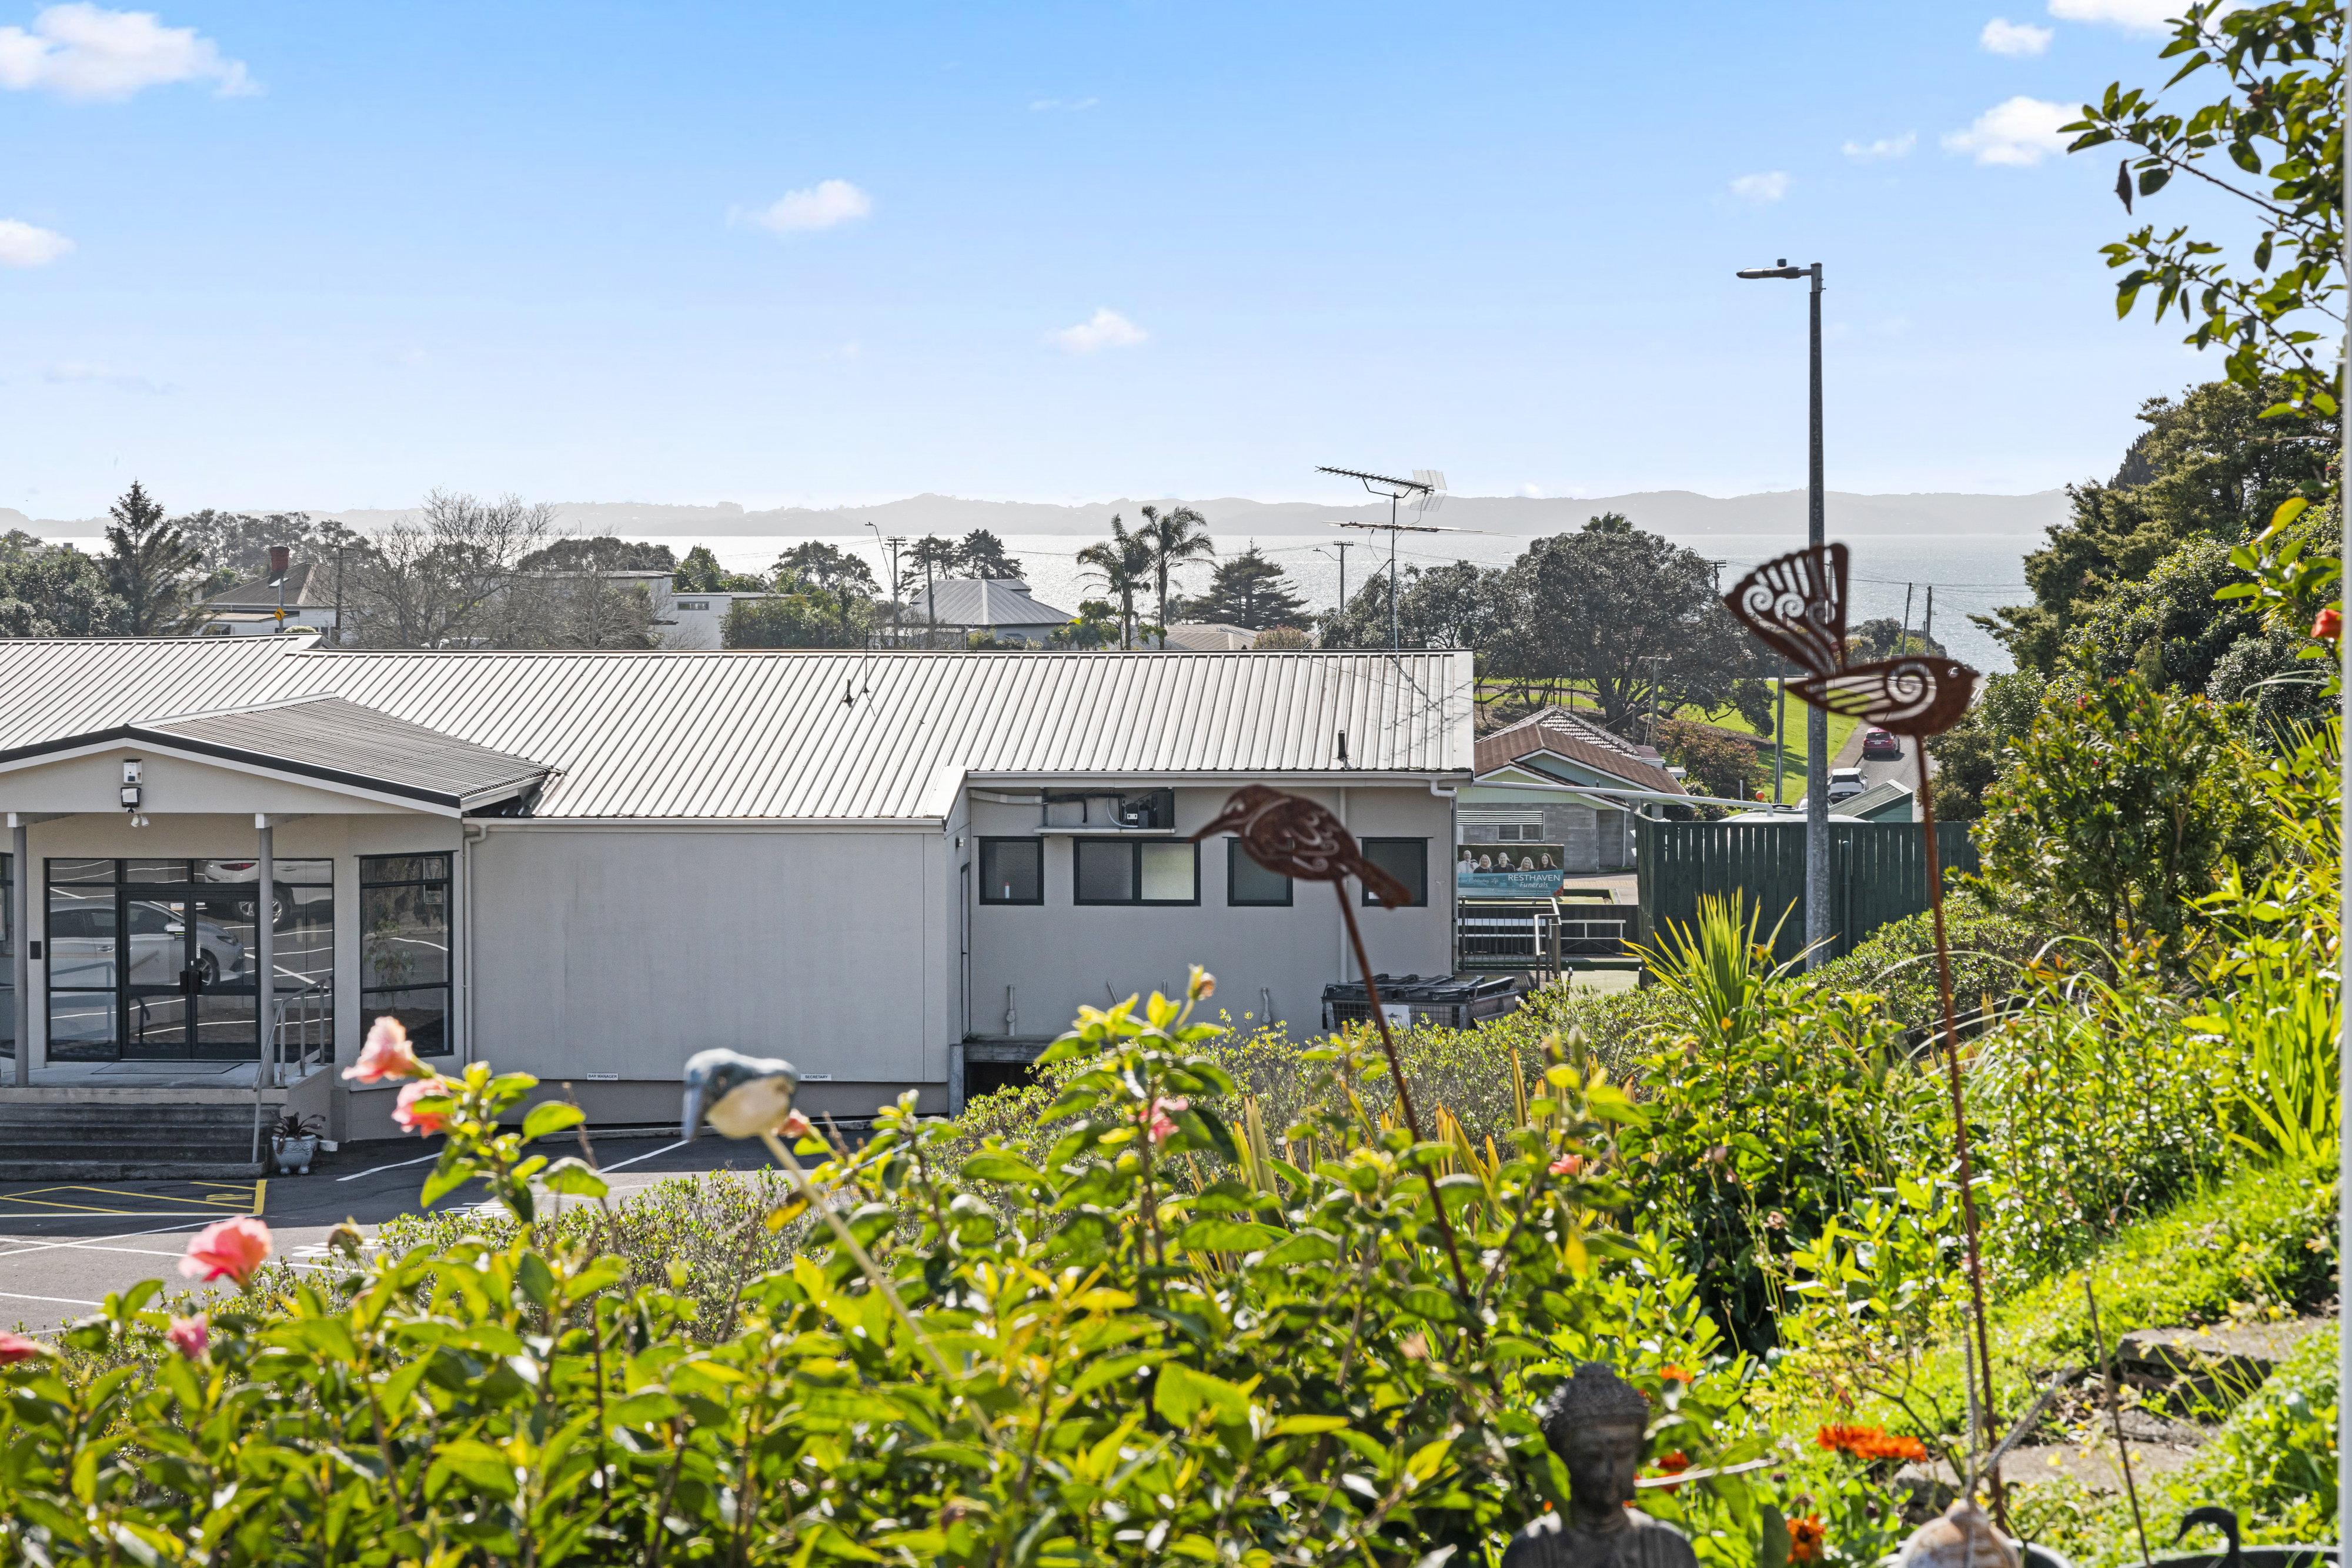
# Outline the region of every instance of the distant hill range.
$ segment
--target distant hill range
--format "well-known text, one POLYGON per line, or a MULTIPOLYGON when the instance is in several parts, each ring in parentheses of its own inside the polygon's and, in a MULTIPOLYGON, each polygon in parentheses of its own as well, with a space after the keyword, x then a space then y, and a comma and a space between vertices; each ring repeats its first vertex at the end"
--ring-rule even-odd
MULTIPOLYGON (((979 528, 1011 535, 1101 535, 1115 513, 1135 522, 1140 504, 1192 505, 1220 535, 1321 533, 1332 520, 1387 521, 1390 509, 1381 503, 1343 506, 1225 498, 1192 501, 1151 497, 1071 505, 975 500, 926 494, 870 506, 753 511, 731 503, 695 506, 622 502, 565 502, 555 506, 563 528, 578 533, 685 540, 708 536, 837 537, 863 533, 869 520, 887 535, 961 535, 979 528)), ((1598 513, 1618 511, 1650 531, 1679 539, 1711 535, 1803 534, 1807 496, 1796 489, 1723 498, 1672 490, 1591 498, 1449 497, 1429 523, 1528 538, 1572 530, 1598 513)), ((2035 537, 2068 515, 2063 489, 2018 496, 1950 494, 1868 495, 1830 492, 1826 525, 1832 538, 1856 538, 1925 532, 2035 537)), ((48 538, 89 538, 102 534, 103 519, 37 521, 0 507, 0 531, 16 528, 48 538)), ((309 510, 365 531, 404 514, 397 509, 309 510)))

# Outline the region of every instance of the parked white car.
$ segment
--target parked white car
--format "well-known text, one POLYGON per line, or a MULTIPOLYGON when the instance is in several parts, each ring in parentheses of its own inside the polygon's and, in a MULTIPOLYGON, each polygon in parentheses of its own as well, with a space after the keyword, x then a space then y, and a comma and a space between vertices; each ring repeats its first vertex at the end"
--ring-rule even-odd
MULTIPOLYGON (((47 921, 50 986, 59 989, 114 988, 124 937, 129 944, 129 982, 143 986, 175 986, 186 958, 184 913, 163 903, 134 901, 127 905, 128 933, 118 933, 115 909, 110 904, 94 902, 49 911, 47 921)), ((245 977, 247 949, 235 935, 215 923, 199 917, 195 919, 196 970, 205 985, 245 977)))

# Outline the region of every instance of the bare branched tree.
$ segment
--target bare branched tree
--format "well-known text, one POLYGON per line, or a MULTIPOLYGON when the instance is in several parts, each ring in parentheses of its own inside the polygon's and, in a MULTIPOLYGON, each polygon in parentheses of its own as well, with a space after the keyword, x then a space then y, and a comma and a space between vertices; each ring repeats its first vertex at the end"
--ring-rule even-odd
POLYGON ((417 513, 402 517, 374 533, 347 562, 347 586, 357 645, 382 648, 422 648, 501 645, 503 601, 527 557, 546 546, 554 531, 552 508, 509 496, 489 503, 467 495, 434 491, 417 513))

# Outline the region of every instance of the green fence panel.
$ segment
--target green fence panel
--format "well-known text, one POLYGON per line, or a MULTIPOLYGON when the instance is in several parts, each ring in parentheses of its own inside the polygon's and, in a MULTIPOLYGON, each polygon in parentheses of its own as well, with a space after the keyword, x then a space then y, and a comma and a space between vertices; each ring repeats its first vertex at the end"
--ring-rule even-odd
MULTIPOLYGON (((1667 926, 1693 924, 1701 897, 1739 894, 1747 910, 1761 912, 1759 933, 1780 925, 1775 957, 1793 959, 1804 947, 1804 829, 1796 825, 1642 821, 1637 821, 1637 875, 1642 936, 1652 942, 1667 926)), ((1835 821, 1831 825, 1831 956, 1842 956, 1884 925, 1928 908, 1925 839, 1918 824, 1835 821)), ((1939 855, 1949 889, 1952 875, 1976 873, 1980 862, 1965 824, 1945 823, 1937 826, 1939 855)))

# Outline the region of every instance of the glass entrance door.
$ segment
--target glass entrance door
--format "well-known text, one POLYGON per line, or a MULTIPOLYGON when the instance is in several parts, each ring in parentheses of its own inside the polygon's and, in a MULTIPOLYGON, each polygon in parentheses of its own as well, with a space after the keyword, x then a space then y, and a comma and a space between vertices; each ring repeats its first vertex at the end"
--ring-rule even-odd
POLYGON ((58 1061, 177 1060, 251 1060, 259 1053, 257 921, 274 922, 278 994, 331 994, 333 950, 331 864, 323 861, 279 861, 268 897, 261 896, 251 861, 50 860, 47 864, 49 1055, 58 1061))
POLYGON ((122 935, 123 1056, 128 1059, 248 1058, 258 1050, 254 920, 227 895, 191 896, 191 888, 131 885, 120 889, 119 928, 122 935))

